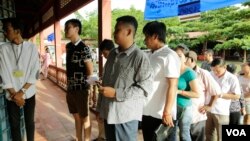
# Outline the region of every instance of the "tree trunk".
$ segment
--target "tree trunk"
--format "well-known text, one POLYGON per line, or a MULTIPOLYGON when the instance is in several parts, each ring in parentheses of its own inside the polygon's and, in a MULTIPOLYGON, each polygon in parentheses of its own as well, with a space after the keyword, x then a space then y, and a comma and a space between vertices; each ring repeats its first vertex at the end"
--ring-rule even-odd
POLYGON ((225 51, 226 53, 225 49, 223 49, 222 56, 223 59, 225 59, 225 51))
POLYGON ((206 40, 203 44, 203 51, 204 53, 207 49, 207 42, 206 40))
POLYGON ((246 53, 247 53, 246 49, 244 49, 244 50, 243 63, 244 63, 247 61, 247 57, 246 53))

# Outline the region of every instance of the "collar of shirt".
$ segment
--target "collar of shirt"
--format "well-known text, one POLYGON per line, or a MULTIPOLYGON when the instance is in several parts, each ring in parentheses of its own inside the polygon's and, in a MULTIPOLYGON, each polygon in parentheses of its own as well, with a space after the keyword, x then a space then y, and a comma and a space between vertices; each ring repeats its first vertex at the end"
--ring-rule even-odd
POLYGON ((115 51, 118 55, 120 53, 124 53, 128 56, 131 54, 136 47, 136 45, 134 42, 128 49, 122 52, 119 51, 119 46, 118 49, 117 47, 115 51))
POLYGON ((161 52, 161 50, 162 50, 167 47, 168 47, 168 45, 164 45, 164 46, 158 49, 153 51, 154 52, 150 51, 151 54, 155 54, 159 52, 161 52))
POLYGON ((200 72, 202 68, 201 68, 197 65, 196 64, 196 69, 195 70, 193 69, 197 74, 200 73, 200 72))
POLYGON ((76 47, 81 41, 81 39, 80 39, 75 43, 74 44, 76 47))
POLYGON ((217 76, 212 72, 215 77, 215 79, 221 81, 221 82, 226 78, 228 78, 229 72, 228 71, 224 71, 226 72, 220 77, 217 76))

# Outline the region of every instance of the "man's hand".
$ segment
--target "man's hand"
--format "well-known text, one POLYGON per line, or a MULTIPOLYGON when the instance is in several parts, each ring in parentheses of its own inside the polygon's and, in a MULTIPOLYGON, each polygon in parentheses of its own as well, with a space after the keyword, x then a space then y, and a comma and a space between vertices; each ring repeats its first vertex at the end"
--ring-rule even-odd
POLYGON ((104 87, 100 86, 99 89, 99 93, 105 96, 106 97, 110 98, 114 98, 116 94, 115 91, 115 89, 111 87, 104 87))
POLYGON ((25 98, 24 100, 23 97, 24 93, 21 91, 19 91, 19 93, 18 91, 12 99, 17 105, 21 107, 24 106, 25 102, 25 98))
POLYGON ((208 110, 210 113, 211 109, 211 106, 205 105, 207 106, 203 106, 199 108, 199 112, 203 114, 205 114, 208 110))
POLYGON ((162 120, 164 124, 170 127, 174 127, 173 118, 172 120, 172 115, 170 114, 163 114, 162 120))
POLYGON ((14 98, 16 94, 16 92, 14 93, 10 93, 10 96, 9 96, 11 100, 14 100, 14 98))
POLYGON ((241 115, 246 115, 246 111, 244 106, 242 109, 241 107, 241 111, 240 109, 241 112, 241 115))
POLYGON ((10 99, 13 100, 13 98, 16 94, 17 92, 12 88, 6 90, 8 91, 10 95, 9 96, 10 99))

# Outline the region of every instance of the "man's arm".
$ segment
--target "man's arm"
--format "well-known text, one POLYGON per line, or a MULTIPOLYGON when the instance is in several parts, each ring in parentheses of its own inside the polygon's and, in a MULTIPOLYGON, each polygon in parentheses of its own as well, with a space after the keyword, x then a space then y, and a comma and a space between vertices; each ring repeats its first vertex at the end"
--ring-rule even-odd
MULTIPOLYGON (((33 47, 32 55, 31 53, 32 57, 31 57, 32 59, 30 60, 32 65, 29 67, 32 67, 27 70, 30 70, 30 74, 27 79, 26 83, 35 84, 39 76, 40 64, 38 53, 38 51, 35 45, 33 47)), ((27 89, 29 88, 27 85, 27 89)))
POLYGON ((9 89, 5 89, 9 92, 11 100, 14 96, 15 96, 16 92, 14 88, 7 88, 9 89))
POLYGON ((229 99, 236 100, 240 98, 240 94, 229 93, 225 93, 223 94, 222 94, 218 97, 225 99, 229 99))
POLYGON ((230 90, 228 93, 224 93, 220 95, 220 98, 227 99, 238 100, 240 97, 241 93, 241 89, 239 81, 237 77, 236 76, 229 82, 231 83, 230 90))
POLYGON ((21 107, 22 106, 25 104, 25 99, 26 95, 25 94, 24 89, 26 90, 33 84, 27 83, 23 86, 22 90, 21 88, 18 92, 15 92, 15 90, 13 88, 7 89, 10 94, 11 99, 19 106, 21 107))
POLYGON ((86 66, 86 72, 87 76, 89 76, 93 75, 93 69, 94 71, 93 64, 93 63, 90 59, 84 62, 86 66))
POLYGON ((218 98, 220 96, 216 95, 213 95, 213 97, 212 95, 208 105, 205 105, 199 108, 199 112, 204 114, 208 111, 211 111, 211 109, 218 98))
POLYGON ((173 105, 176 99, 175 99, 177 92, 177 90, 178 78, 167 78, 167 83, 169 86, 167 90, 166 96, 166 100, 163 113, 163 122, 167 125, 172 127, 174 126, 173 119, 171 113, 172 113, 173 105))

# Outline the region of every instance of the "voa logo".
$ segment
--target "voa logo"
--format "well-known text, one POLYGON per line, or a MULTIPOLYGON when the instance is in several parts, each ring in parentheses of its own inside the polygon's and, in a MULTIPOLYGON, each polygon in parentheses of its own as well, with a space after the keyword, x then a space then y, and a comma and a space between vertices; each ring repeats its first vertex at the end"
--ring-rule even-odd
POLYGON ((246 136, 246 133, 244 129, 226 129, 226 132, 228 136, 246 136))

